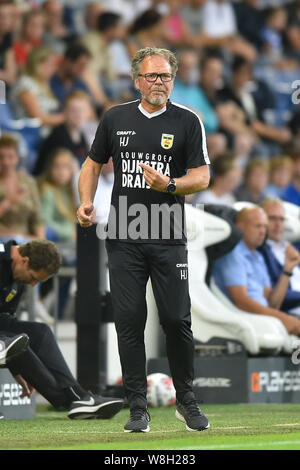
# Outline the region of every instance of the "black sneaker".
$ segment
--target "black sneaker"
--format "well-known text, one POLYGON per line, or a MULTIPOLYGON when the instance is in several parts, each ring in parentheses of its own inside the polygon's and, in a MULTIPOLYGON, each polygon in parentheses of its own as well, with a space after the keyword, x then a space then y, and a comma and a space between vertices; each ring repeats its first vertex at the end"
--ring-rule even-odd
POLYGON ((117 398, 103 397, 90 393, 81 400, 74 401, 71 403, 70 410, 67 416, 71 419, 109 419, 116 415, 123 407, 124 403, 122 399, 117 398))
POLYGON ((149 421, 150 423, 150 416, 147 410, 148 409, 140 408, 132 408, 130 412, 130 418, 129 420, 124 427, 124 431, 127 432, 149 432, 150 430, 149 421))
POLYGON ((183 403, 176 401, 176 405, 177 409, 175 415, 179 420, 186 423, 186 429, 189 431, 202 431, 208 429, 210 426, 209 422, 207 418, 199 408, 195 398, 190 398, 192 399, 187 400, 183 403))
POLYGON ((16 336, 8 337, 0 334, 0 365, 6 365, 9 361, 25 351, 28 347, 29 343, 29 338, 27 334, 24 333, 16 336))

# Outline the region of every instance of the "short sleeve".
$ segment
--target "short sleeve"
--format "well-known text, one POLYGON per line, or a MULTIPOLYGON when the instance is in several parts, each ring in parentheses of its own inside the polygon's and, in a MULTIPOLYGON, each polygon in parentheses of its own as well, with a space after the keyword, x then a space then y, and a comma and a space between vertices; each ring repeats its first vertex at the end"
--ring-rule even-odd
POLYGON ((17 81, 14 89, 16 97, 20 95, 19 94, 25 91, 29 91, 34 94, 39 94, 39 89, 36 83, 31 77, 23 75, 18 81, 17 81))
POLYGON ((190 120, 188 128, 187 136, 186 151, 187 158, 186 169, 193 168, 205 165, 210 163, 209 157, 207 151, 206 138, 204 126, 200 118, 195 114, 191 112, 190 120))
POLYGON ((108 120, 106 112, 102 118, 99 124, 96 132, 95 137, 88 155, 91 159, 99 163, 107 163, 111 155, 110 154, 109 143, 108 120))

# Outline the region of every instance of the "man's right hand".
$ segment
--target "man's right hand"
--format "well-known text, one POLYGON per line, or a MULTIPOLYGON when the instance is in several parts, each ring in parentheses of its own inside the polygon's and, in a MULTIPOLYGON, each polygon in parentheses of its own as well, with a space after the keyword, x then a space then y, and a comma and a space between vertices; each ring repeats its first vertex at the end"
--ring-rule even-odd
POLYGON ((22 393, 20 397, 21 398, 26 397, 31 398, 32 396, 35 392, 35 388, 30 384, 19 374, 14 376, 16 382, 20 384, 22 388, 22 393))
POLYGON ((83 227, 88 227, 92 226, 95 222, 95 211, 94 207, 92 203, 84 203, 79 206, 79 207, 77 211, 77 217, 79 224, 83 227))
POLYGON ((296 248, 291 245, 288 245, 285 252, 285 257, 284 270, 288 272, 292 272, 295 266, 299 265, 300 261, 300 255, 296 248))

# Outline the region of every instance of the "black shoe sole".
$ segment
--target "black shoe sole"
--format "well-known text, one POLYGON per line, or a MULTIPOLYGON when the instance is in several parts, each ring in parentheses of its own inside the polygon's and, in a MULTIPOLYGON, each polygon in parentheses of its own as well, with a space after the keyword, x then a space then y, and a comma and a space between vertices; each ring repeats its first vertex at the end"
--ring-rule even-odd
POLYGON ((10 361, 16 357, 24 352, 25 352, 28 347, 29 343, 29 337, 25 334, 15 339, 15 341, 10 344, 6 350, 6 354, 4 358, 1 359, 4 360, 4 364, 10 361))
POLYGON ((101 404, 102 405, 88 406, 83 406, 75 408, 68 413, 68 417, 71 419, 110 419, 118 413, 123 407, 123 401, 116 400, 118 401, 113 401, 101 404))

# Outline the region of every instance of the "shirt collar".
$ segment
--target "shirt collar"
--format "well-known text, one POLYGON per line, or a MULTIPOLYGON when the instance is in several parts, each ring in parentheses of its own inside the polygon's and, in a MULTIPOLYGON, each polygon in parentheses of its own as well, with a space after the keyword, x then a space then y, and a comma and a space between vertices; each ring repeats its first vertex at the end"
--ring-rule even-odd
POLYGON ((9 242, 4 243, 0 243, 0 253, 3 253, 2 258, 4 258, 8 260, 12 260, 11 253, 11 248, 13 245, 17 245, 17 244, 14 240, 10 240, 9 242))
POLYGON ((267 244, 272 248, 285 249, 287 247, 288 243, 289 242, 283 241, 277 242, 273 240, 269 239, 267 239, 267 244))
POLYGON ((240 242, 240 246, 242 253, 246 255, 246 256, 250 256, 253 257, 257 255, 257 250, 250 250, 244 242, 242 239, 240 242))
POLYGON ((166 111, 167 107, 167 105, 164 106, 164 107, 157 111, 152 113, 147 112, 142 105, 140 101, 138 108, 142 114, 146 116, 149 119, 151 119, 158 116, 162 114, 166 111))

